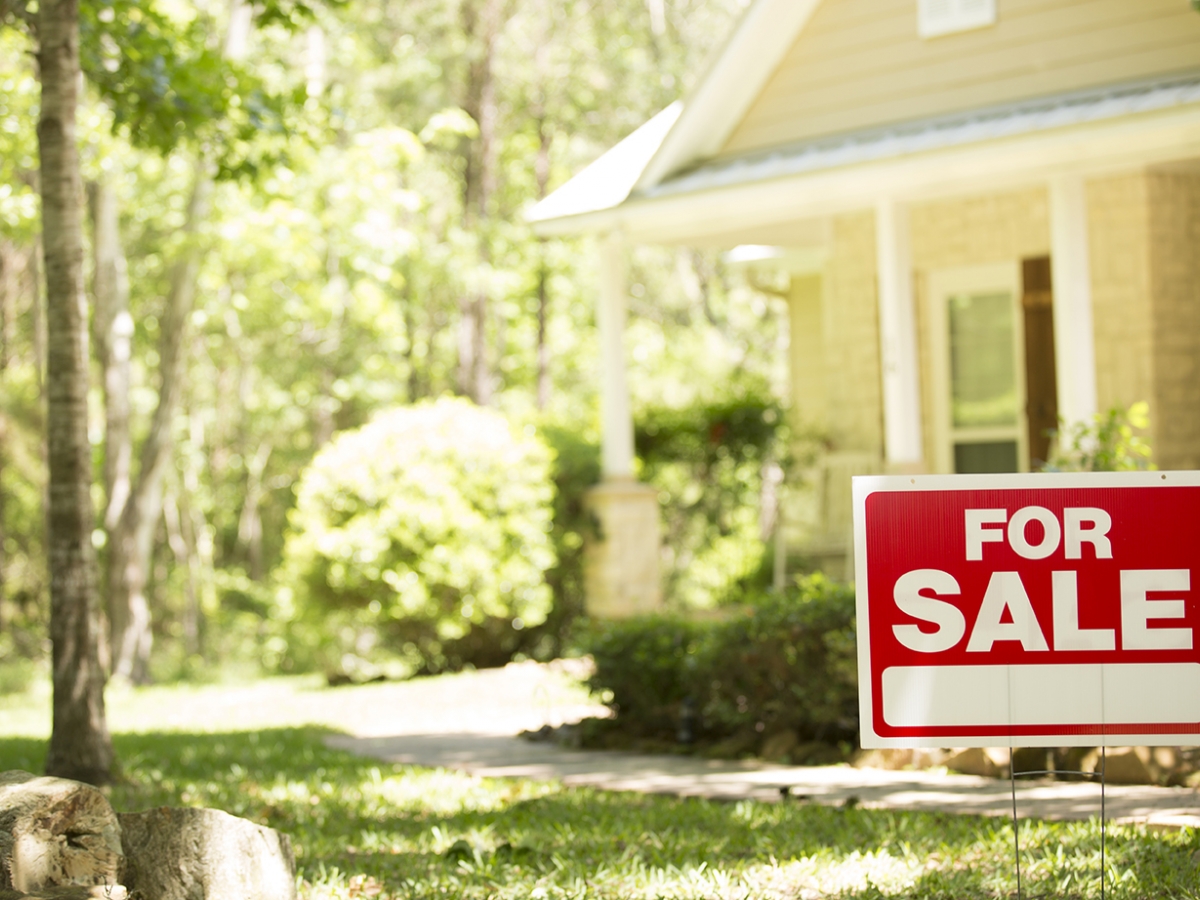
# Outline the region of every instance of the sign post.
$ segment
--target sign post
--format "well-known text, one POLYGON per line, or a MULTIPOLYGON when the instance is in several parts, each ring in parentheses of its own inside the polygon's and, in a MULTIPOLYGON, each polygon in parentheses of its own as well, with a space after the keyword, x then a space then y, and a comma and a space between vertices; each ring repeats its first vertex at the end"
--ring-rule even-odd
POLYGON ((854 478, 854 506, 861 739, 863 747, 1200 745, 1200 471, 1015 475, 877 476, 854 478))

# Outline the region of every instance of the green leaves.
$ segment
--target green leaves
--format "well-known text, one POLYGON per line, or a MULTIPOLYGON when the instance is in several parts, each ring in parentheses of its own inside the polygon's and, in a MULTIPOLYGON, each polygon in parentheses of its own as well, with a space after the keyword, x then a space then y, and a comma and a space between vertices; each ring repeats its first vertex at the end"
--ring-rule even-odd
POLYGON ((320 452, 301 480, 291 521, 293 532, 285 549, 284 579, 318 622, 330 615, 359 636, 368 632, 419 667, 436 670, 484 660, 471 657, 489 645, 494 653, 515 646, 515 634, 546 619, 551 595, 542 575, 556 561, 550 539, 552 490, 549 452, 538 439, 514 432, 500 415, 460 400, 448 399, 384 413, 359 430, 344 433, 320 452))
POLYGON ((1123 410, 1118 406, 1094 415, 1091 422, 1078 422, 1060 429, 1049 461, 1043 471, 1136 471, 1156 468, 1151 461, 1152 447, 1140 433, 1149 429, 1149 405, 1144 401, 1140 401, 1123 410))
POLYGON ((617 716, 615 726, 631 735, 674 739, 687 703, 697 718, 695 735, 713 742, 748 734, 750 750, 762 737, 789 729, 802 741, 853 740, 857 727, 857 681, 853 589, 816 575, 799 580, 783 593, 757 596, 751 605, 730 610, 724 619, 700 621, 671 616, 648 616, 623 621, 593 623, 582 636, 584 648, 595 659, 596 669, 588 684, 594 692, 610 694, 617 716))
MULTIPOLYGON (((299 91, 268 84, 259 70, 235 61, 225 53, 220 36, 229 27, 194 8, 174 7, 167 14, 158 4, 127 0, 96 0, 80 4, 81 62, 84 73, 113 111, 115 129, 126 136, 133 145, 165 153, 185 144, 216 162, 221 177, 251 176, 280 159, 284 150, 269 139, 289 136, 291 119, 304 99, 299 91)), ((311 8, 305 4, 268 4, 260 19, 291 22, 311 8)))

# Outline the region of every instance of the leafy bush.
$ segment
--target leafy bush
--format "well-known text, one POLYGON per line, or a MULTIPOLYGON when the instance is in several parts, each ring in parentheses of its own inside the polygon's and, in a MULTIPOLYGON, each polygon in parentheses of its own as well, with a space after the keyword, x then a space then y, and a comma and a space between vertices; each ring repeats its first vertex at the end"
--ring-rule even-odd
MULTIPOLYGON (((635 444, 642 461, 641 478, 659 491, 668 557, 664 561, 667 594, 672 605, 679 608, 710 607, 732 591, 765 581, 764 552, 759 515, 764 461, 779 460, 785 440, 783 411, 761 391, 746 390, 733 398, 679 408, 653 408, 642 410, 635 425, 635 444)), ((594 524, 585 504, 586 492, 601 480, 600 449, 597 436, 577 424, 547 419, 537 423, 538 432, 554 451, 553 478, 557 491, 552 536, 558 561, 545 573, 554 595, 554 608, 542 629, 549 652, 559 652, 569 641, 573 621, 584 612, 583 546, 594 524)))
POLYGON ((697 696, 706 698, 700 710, 709 731, 728 736, 749 729, 768 734, 785 729, 794 731, 801 740, 834 741, 852 738, 857 730, 857 665, 853 589, 816 575, 801 579, 783 594, 764 593, 742 614, 715 625, 699 656, 697 696))
POLYGON ((694 675, 698 647, 706 625, 672 615, 651 615, 630 619, 591 622, 583 631, 582 644, 595 662, 595 671, 587 683, 617 714, 621 728, 632 734, 673 737, 684 699, 691 696, 696 687, 694 675))
POLYGON ((659 491, 668 558, 665 562, 666 595, 671 603, 680 608, 709 608, 744 588, 765 586, 768 571, 760 518, 764 465, 784 462, 787 434, 783 411, 764 389, 745 388, 719 401, 696 403, 683 408, 648 408, 639 415, 635 431, 635 447, 643 464, 642 479, 659 491))
POLYGON ((1116 407, 1094 415, 1091 422, 1080 422, 1056 432, 1053 453, 1043 470, 1053 472, 1076 471, 1136 471, 1156 468, 1150 461, 1152 450, 1148 442, 1138 433, 1149 428, 1149 408, 1146 402, 1140 401, 1133 404, 1126 410, 1116 407))
POLYGON ((707 742, 740 736, 766 736, 789 729, 799 740, 832 743, 852 739, 857 730, 857 668, 853 589, 816 575, 798 579, 785 593, 757 595, 750 604, 716 620, 698 621, 671 616, 654 616, 592 624, 582 635, 581 644, 595 659, 595 671, 588 685, 607 699, 617 715, 616 724, 625 735, 673 740, 683 721, 685 702, 696 715, 695 736, 707 742))
POLYGON ((586 493, 601 479, 600 448, 596 438, 578 427, 563 422, 544 420, 538 424, 538 434, 553 450, 552 479, 556 490, 551 535, 556 561, 545 573, 546 581, 552 593, 553 605, 545 623, 540 627, 541 637, 533 647, 535 657, 548 659, 560 655, 569 639, 573 622, 583 613, 585 589, 584 564, 584 546, 592 527, 591 515, 586 507, 586 493))
POLYGON ((316 633, 325 635, 326 666, 332 653, 365 656, 381 648, 399 655, 420 672, 505 662, 518 646, 523 628, 543 622, 550 607, 550 591, 542 576, 555 562, 550 537, 553 494, 550 450, 531 433, 516 433, 500 415, 460 400, 444 400, 384 413, 362 428, 342 434, 319 453, 300 481, 284 555, 282 600, 316 633))

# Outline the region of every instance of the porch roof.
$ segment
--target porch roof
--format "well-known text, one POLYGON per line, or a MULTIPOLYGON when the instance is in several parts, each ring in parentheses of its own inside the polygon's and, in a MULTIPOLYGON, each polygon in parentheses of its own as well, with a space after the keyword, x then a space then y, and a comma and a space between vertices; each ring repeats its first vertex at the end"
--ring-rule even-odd
POLYGON ((742 241, 739 229, 806 215, 817 215, 871 201, 876 196, 973 189, 977 192, 1022 172, 1027 180, 1040 169, 1052 172, 1084 165, 1100 167, 1200 155, 1200 72, 1182 76, 1038 98, 1005 105, 814 139, 748 154, 707 160, 642 188, 643 174, 679 114, 675 107, 656 117, 531 210, 529 219, 541 234, 557 235, 620 228, 644 239, 673 240, 742 241), (779 207, 785 196, 790 213, 779 207))

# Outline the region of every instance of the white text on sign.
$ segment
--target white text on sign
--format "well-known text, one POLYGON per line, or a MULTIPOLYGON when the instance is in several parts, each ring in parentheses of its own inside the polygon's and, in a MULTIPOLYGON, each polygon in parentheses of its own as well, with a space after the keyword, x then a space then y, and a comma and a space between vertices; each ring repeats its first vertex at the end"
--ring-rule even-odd
MULTIPOLYGON (((1025 506, 1009 517, 1005 508, 967 509, 965 513, 965 560, 983 562, 986 543, 1006 544, 1022 559, 1045 560, 1061 548, 1065 560, 1083 560, 1085 544, 1095 559, 1112 559, 1111 516, 1103 509, 1088 507, 1063 509, 1062 520, 1042 506, 1025 506), (1040 525, 1041 536, 1030 540, 1029 527, 1034 521, 1040 525)), ((1152 626, 1151 621, 1185 618, 1185 603, 1181 597, 1152 597, 1148 595, 1190 591, 1190 570, 1183 568, 1121 570, 1119 575, 1121 650, 1190 650, 1193 646, 1193 629, 1152 626)), ((894 583, 893 598, 900 611, 935 628, 930 632, 914 624, 894 625, 892 630, 897 640, 908 649, 923 653, 940 653, 957 646, 967 632, 966 616, 958 606, 937 596, 961 596, 959 582, 947 571, 924 567, 906 572, 894 583)), ((967 643, 967 653, 988 653, 997 642, 1016 641, 1028 652, 1051 650, 1019 571, 995 571, 990 577, 967 643)), ((1071 569, 1050 572, 1052 604, 1051 632, 1054 651, 1112 651, 1118 646, 1115 628, 1080 628, 1077 573, 1071 569)))

